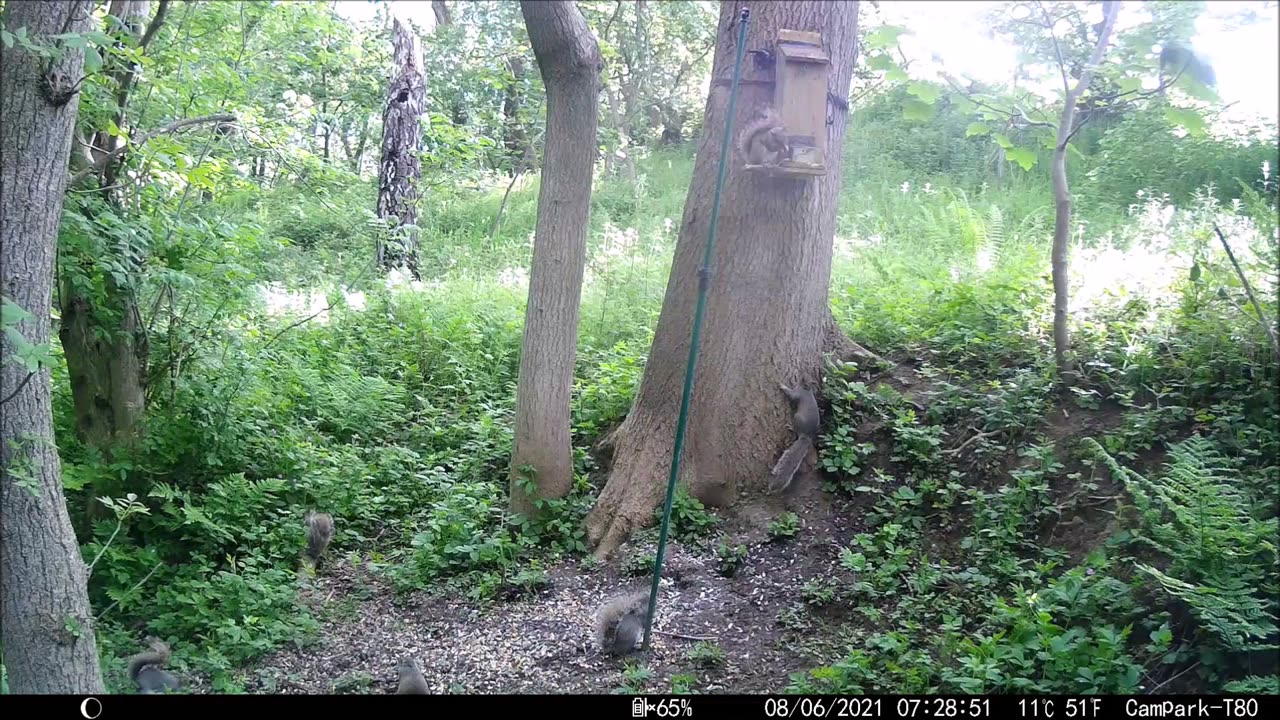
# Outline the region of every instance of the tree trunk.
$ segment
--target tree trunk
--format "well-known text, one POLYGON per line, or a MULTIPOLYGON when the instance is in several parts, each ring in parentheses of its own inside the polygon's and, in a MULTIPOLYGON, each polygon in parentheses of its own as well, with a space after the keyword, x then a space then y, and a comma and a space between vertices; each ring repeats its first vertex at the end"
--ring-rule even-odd
MULTIPOLYGON (((73 252, 65 252, 59 265, 60 337, 68 369, 76 415, 77 434, 83 442, 111 457, 113 445, 132 442, 145 414, 145 382, 148 350, 147 335, 137 303, 134 282, 142 260, 136 252, 126 251, 108 258, 73 252), (117 269, 124 268, 124 283, 103 267, 109 259, 117 262, 117 269), (102 292, 96 294, 84 278, 101 278, 102 292)), ((143 28, 149 9, 148 0, 113 0, 109 12, 143 52, 164 24, 170 2, 161 0, 151 21, 143 28)), ((116 152, 121 140, 103 128, 94 134, 95 161, 102 162, 99 184, 103 200, 119 211, 118 194, 113 190, 126 153, 107 158, 102 155, 116 152)), ((116 69, 112 74, 115 90, 112 123, 125 128, 128 104, 140 67, 131 62, 116 69)), ((92 519, 104 509, 94 500, 98 489, 91 486, 86 510, 92 519)), ((117 27, 108 21, 107 30, 117 27)))
MULTIPOLYGON (((824 113, 832 119, 827 128, 827 175, 806 180, 774 179, 745 172, 735 155, 725 184, 694 392, 691 404, 680 480, 694 496, 713 506, 729 505, 741 493, 763 489, 774 461, 793 436, 788 429, 790 410, 778 384, 818 386, 823 351, 846 352, 856 347, 836 329, 829 305, 829 286, 846 111, 827 103, 824 113)), ((656 333, 638 394, 626 420, 613 436, 614 466, 607 484, 587 520, 588 537, 600 558, 607 557, 633 530, 649 523, 665 491, 681 397, 702 257, 710 223, 735 52, 738 4, 726 2, 721 7, 711 92, 671 274, 656 333)), ((748 48, 770 47, 780 28, 819 32, 831 57, 830 93, 846 98, 853 70, 858 4, 803 0, 752 3, 748 48)), ((737 133, 772 95, 771 84, 742 83, 735 124, 737 133)))
POLYGON ((379 240, 377 251, 379 264, 385 271, 405 267, 416 280, 420 278, 417 259, 417 207, 422 133, 420 122, 424 107, 425 79, 418 39, 410 27, 395 19, 393 37, 395 69, 389 87, 383 118, 383 134, 377 209, 378 217, 388 220, 391 230, 389 236, 379 240))
MULTIPOLYGON (((0 483, 0 631, 10 692, 21 694, 98 694, 104 691, 86 585, 86 571, 67 511, 51 416, 50 375, 44 369, 28 380, 25 368, 8 357, 15 349, 6 337, 0 364, 0 399, 9 398, 0 409, 0 460, 6 470, 0 483)), ((33 315, 16 328, 27 341, 40 345, 50 340, 50 313, 56 238, 62 210, 72 134, 78 110, 84 52, 61 43, 61 56, 48 67, 17 44, 0 54, 0 146, 0 286, 4 295, 33 315)), ((49 36, 90 30, 93 3, 89 0, 7 4, 6 30, 25 28, 32 42, 56 44, 49 36)))
POLYGON ((520 118, 520 110, 524 104, 523 83, 525 70, 523 57, 512 55, 507 61, 511 77, 504 91, 503 109, 504 119, 504 144, 511 163, 510 174, 514 177, 530 167, 532 154, 527 132, 520 118))
MULTIPOLYGON (((147 338, 135 297, 130 289, 121 289, 111 276, 104 277, 104 307, 97 307, 84 289, 65 281, 59 294, 62 301, 59 334, 67 364, 75 411, 77 435, 89 446, 108 452, 117 443, 128 443, 134 438, 145 411, 145 378, 148 350, 147 338)), ((64 257, 64 276, 70 274, 72 257, 64 257)))
POLYGON ((447 26, 452 24, 452 20, 450 12, 445 0, 432 0, 432 7, 437 27, 447 26))
POLYGON ((1064 106, 1059 121, 1051 169, 1056 211, 1054 235, 1051 256, 1052 277, 1054 289, 1054 347, 1055 361, 1060 381, 1070 384, 1073 380, 1073 365, 1071 357, 1068 322, 1069 306, 1069 249, 1071 218, 1071 199, 1066 170, 1067 145, 1075 131, 1074 125, 1077 101, 1089 85, 1095 68, 1101 63, 1114 26, 1120 2, 1110 1, 1104 4, 1104 21, 1098 42, 1094 49, 1088 65, 1082 72, 1074 88, 1065 88, 1064 106))
POLYGON ((582 285, 598 129, 598 92, 602 58, 596 40, 572 1, 543 2, 522 2, 521 7, 530 40, 547 92, 546 142, 518 385, 515 437, 510 482, 512 511, 529 514, 535 498, 553 498, 565 496, 573 485, 573 463, 570 430, 570 404, 573 381, 582 285), (524 465, 534 468, 536 485, 531 497, 520 485, 524 465))

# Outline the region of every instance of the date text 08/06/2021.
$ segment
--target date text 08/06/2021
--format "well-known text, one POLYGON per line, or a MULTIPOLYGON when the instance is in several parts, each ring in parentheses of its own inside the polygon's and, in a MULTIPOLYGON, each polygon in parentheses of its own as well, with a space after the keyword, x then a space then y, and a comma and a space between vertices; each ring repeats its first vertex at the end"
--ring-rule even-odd
MULTIPOLYGON (((1116 716, 1143 718, 1252 718, 1270 714, 1263 706, 1271 707, 1278 698, 1238 696, 1164 696, 1033 697, 1004 695, 971 697, 926 697, 880 696, 876 697, 796 696, 755 698, 750 702, 767 718, 985 718, 1009 714, 1022 718, 1098 718, 1116 716)), ((674 698, 667 701, 650 698, 634 698, 632 717, 691 718, 724 711, 740 717, 748 707, 741 702, 723 702, 728 698, 674 698)))

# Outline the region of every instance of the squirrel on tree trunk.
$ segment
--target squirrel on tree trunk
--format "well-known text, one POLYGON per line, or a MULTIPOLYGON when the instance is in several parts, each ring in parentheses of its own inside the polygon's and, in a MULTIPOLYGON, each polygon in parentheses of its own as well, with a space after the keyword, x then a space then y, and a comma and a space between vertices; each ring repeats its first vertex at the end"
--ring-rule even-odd
POLYGON ((149 650, 131 656, 128 663, 128 677, 138 688, 141 694, 155 694, 180 689, 180 682, 174 675, 162 669, 167 663, 170 657, 170 648, 166 643, 156 638, 149 638, 149 650))
POLYGON ((806 388, 800 387, 794 390, 784 385, 779 385, 780 389, 785 393, 793 408, 791 427, 797 434, 797 438, 782 454, 773 469, 769 485, 769 494, 775 494, 784 490, 789 486, 811 448, 815 446, 820 422, 820 413, 814 393, 806 388))

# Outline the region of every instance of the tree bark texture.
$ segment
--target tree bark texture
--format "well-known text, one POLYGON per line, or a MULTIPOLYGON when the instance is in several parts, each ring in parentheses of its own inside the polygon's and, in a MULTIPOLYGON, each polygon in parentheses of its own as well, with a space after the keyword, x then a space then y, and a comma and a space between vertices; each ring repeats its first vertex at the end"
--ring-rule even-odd
POLYGON ((452 24, 452 18, 448 6, 444 0, 432 0, 432 8, 437 27, 447 26, 452 24))
POLYGON ((383 133, 377 211, 379 217, 388 220, 391 236, 379 241, 377 251, 379 265, 385 270, 406 268, 416 280, 420 278, 417 257, 418 231, 414 227, 417 222, 418 185, 421 166, 419 154, 422 141, 421 119, 425 101, 425 78, 419 41, 412 29, 396 19, 393 26, 394 67, 383 115, 383 133))
MULTIPOLYGON (((0 408, 0 456, 5 471, 0 481, 0 633, 10 692, 34 694, 96 694, 104 691, 86 585, 86 571, 66 508, 59 460, 52 427, 49 372, 41 371, 18 390, 28 372, 7 357, 15 350, 6 338, 0 368, 0 399, 18 392, 0 408)), ((73 130, 79 105, 78 85, 83 73, 84 52, 61 44, 61 56, 47 65, 17 45, 0 53, 0 184, 0 286, 4 295, 34 316, 17 327, 24 338, 34 344, 48 343, 56 238, 62 210, 73 130)), ((6 27, 10 32, 25 27, 31 40, 56 45, 50 36, 88 31, 93 4, 90 0, 7 4, 6 27)))
POLYGON ((506 61, 511 77, 504 91, 503 106, 504 125, 503 134, 504 145, 511 164, 510 173, 513 177, 532 168, 533 151, 529 141, 528 134, 520 117, 520 112, 524 104, 524 80, 525 74, 524 59, 518 55, 513 55, 506 61))
MULTIPOLYGON (((145 413, 145 382, 148 351, 147 333, 140 313, 132 280, 142 262, 140 255, 127 250, 114 258, 129 280, 123 284, 102 266, 106 258, 76 253, 65 253, 59 267, 61 325, 59 333, 68 367, 76 415, 77 434, 84 443, 110 454, 111 446, 132 441, 145 413), (102 291, 96 294, 85 278, 101 277, 102 291)), ((161 0, 154 18, 143 29, 150 5, 146 0, 113 0, 108 13, 119 22, 108 20, 107 29, 128 33, 143 50, 163 25, 170 2, 161 0)), ((120 148, 121 140, 104 129, 94 134, 94 166, 101 175, 99 181, 104 201, 118 208, 118 194, 112 192, 126 150, 120 148)), ((124 128, 129 97, 140 68, 134 63, 117 68, 112 75, 115 86, 113 123, 124 128)), ((92 518, 101 510, 92 493, 87 508, 92 518)), ((142 142, 139 136, 132 137, 134 143, 142 142)))
POLYGON ((1051 170, 1056 212, 1051 258, 1052 278, 1054 289, 1054 323, 1053 328, 1055 361, 1060 381, 1070 382, 1073 371, 1068 324, 1069 310, 1069 251, 1072 205, 1066 170, 1067 147, 1074 130, 1076 106, 1081 95, 1089 86, 1094 70, 1102 61, 1119 11, 1119 2, 1104 2, 1104 20, 1098 41, 1090 59, 1073 88, 1065 88, 1064 106, 1059 120, 1051 170))
MULTIPOLYGON (((842 146, 848 113, 823 98, 827 118, 827 175, 807 180, 769 178, 744 171, 741 158, 733 154, 723 193, 718 232, 680 478, 692 495, 713 506, 727 506, 743 492, 763 490, 774 461, 793 437, 788 428, 790 409, 778 384, 817 386, 824 350, 844 353, 859 349, 836 328, 828 301, 842 146)), ((709 228, 732 75, 740 3, 726 2, 721 7, 710 96, 666 295, 641 385, 628 417, 611 438, 615 456, 611 475, 587 521, 588 537, 600 558, 606 557, 636 529, 650 522, 663 495, 669 471, 698 288, 698 274, 709 228)), ((819 32, 831 59, 829 91, 837 97, 847 97, 853 68, 858 4, 804 0, 752 3, 747 49, 772 47, 779 28, 819 32)), ((733 132, 739 132, 761 106, 772 101, 772 84, 742 83, 733 132)), ((744 61, 743 78, 749 78, 751 62, 744 61)))
POLYGON ((515 436, 511 474, 511 507, 514 512, 529 513, 534 497, 553 498, 565 496, 573 485, 573 463, 570 430, 570 405, 573 382, 583 274, 598 130, 598 96, 602 58, 597 42, 576 6, 568 0, 545 2, 541 0, 520 5, 547 94, 546 139, 519 376, 515 436), (522 466, 535 468, 536 490, 532 498, 518 484, 522 466))

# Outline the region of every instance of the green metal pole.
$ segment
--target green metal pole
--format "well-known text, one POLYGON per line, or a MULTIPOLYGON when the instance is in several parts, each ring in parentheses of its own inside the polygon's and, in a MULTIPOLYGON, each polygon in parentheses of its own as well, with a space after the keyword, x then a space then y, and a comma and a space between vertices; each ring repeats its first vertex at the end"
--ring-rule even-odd
POLYGON ((669 478, 648 606, 643 644, 647 651, 651 646, 651 633, 668 534, 675 487, 677 482, 699 347, 701 329, 710 281, 713 250, 717 229, 722 190, 725 180, 742 62, 745 52, 745 44, 750 10, 745 7, 741 10, 737 43, 737 51, 722 143, 709 232, 699 273, 698 297, 675 438, 669 478))

